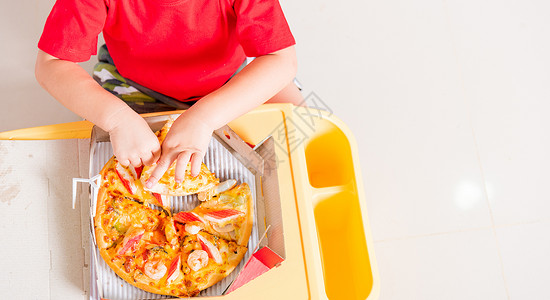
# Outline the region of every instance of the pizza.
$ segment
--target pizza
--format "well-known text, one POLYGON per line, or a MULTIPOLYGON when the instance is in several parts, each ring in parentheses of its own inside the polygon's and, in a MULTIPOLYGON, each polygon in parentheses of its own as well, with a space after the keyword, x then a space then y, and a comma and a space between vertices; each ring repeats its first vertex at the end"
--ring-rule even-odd
POLYGON ((100 254, 108 265, 123 279, 133 285, 149 292, 180 297, 194 296, 229 275, 242 259, 247 250, 246 246, 251 233, 253 222, 253 202, 249 187, 245 182, 225 191, 202 203, 191 211, 179 212, 173 215, 164 209, 154 209, 147 205, 148 201, 155 201, 156 197, 136 183, 137 192, 132 193, 121 179, 117 171, 118 162, 113 157, 105 166, 101 173, 101 183, 98 194, 96 214, 94 220, 95 235, 100 254))
POLYGON ((111 269, 121 278, 132 285, 148 292, 179 297, 196 296, 203 290, 215 284, 230 274, 241 261, 245 255, 253 224, 253 200, 249 186, 245 183, 237 185, 235 180, 230 180, 210 188, 200 204, 191 211, 171 212, 167 196, 146 190, 141 180, 144 173, 140 170, 132 167, 124 167, 113 157, 106 164, 100 173, 100 181, 94 223, 94 231, 100 255, 111 269))
MULTIPOLYGON (((196 177, 191 176, 190 167, 190 163, 187 164, 187 168, 185 172, 185 176, 181 183, 176 182, 175 177, 176 159, 169 168, 159 180, 157 184, 148 190, 155 193, 172 196, 184 196, 197 193, 206 192, 214 188, 220 182, 212 172, 211 173, 203 162, 201 165, 200 173, 196 177)), ((157 134, 158 139, 161 144, 164 140, 174 121, 173 119, 169 119, 157 134)), ((143 186, 150 177, 156 165, 156 162, 150 166, 145 166, 140 177, 143 186)))

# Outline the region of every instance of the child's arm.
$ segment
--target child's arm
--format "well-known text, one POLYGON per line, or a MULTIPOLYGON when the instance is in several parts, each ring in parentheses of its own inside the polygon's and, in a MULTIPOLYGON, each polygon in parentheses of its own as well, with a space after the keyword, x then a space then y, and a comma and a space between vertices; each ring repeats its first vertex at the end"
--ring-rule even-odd
POLYGON ((55 98, 66 107, 80 116, 92 122, 110 134, 112 144, 115 155, 121 164, 137 166, 144 164, 149 165, 156 161, 160 154, 160 146, 158 140, 143 118, 136 113, 120 99, 105 90, 83 69, 76 63, 59 59, 40 50, 37 57, 35 73, 38 82, 55 98))
POLYGON ((161 156, 156 167, 147 183, 147 187, 152 187, 169 167, 174 160, 178 159, 176 167, 176 181, 180 181, 184 178, 187 162, 191 161, 191 174, 195 177, 199 172, 201 163, 209 143, 212 132, 240 116, 265 102, 276 94, 291 82, 295 76, 297 67, 295 50, 293 46, 259 57, 254 60, 222 87, 201 99, 175 121, 162 145, 161 156))

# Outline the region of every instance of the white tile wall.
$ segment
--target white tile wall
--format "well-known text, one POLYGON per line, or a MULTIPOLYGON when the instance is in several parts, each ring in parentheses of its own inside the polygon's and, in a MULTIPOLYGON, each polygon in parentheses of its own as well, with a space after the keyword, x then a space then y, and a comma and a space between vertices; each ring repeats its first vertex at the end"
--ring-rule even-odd
POLYGON ((377 243, 376 248, 382 285, 380 299, 408 299, 412 300, 435 299, 457 300, 466 299, 474 300, 507 299, 506 289, 503 276, 494 234, 491 229, 482 229, 452 233, 428 235, 420 237, 399 239, 377 243))
POLYGON ((504 271, 505 276, 511 299, 545 299, 548 297, 547 290, 548 282, 550 279, 550 261, 547 254, 550 253, 550 240, 547 233, 550 232, 550 221, 511 226, 507 226, 497 229, 497 237, 499 241, 504 271))

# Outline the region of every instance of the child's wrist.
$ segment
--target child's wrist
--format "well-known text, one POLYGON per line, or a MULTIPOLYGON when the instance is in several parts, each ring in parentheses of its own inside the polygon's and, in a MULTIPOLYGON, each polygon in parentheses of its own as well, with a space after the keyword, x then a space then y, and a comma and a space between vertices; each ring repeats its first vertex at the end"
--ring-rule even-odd
POLYGON ((213 131, 225 125, 229 121, 226 121, 226 114, 227 107, 222 107, 219 102, 218 95, 209 94, 204 97, 184 113, 188 114, 189 118, 192 118, 203 124, 209 128, 213 131))
POLYGON ((190 109, 183 113, 184 118, 185 118, 189 121, 195 124, 199 124, 204 128, 209 131, 212 132, 222 126, 220 126, 216 127, 216 124, 213 124, 212 121, 211 114, 206 114, 199 110, 190 109))
POLYGON ((130 107, 125 104, 123 104, 116 110, 112 113, 107 116, 102 126, 98 124, 103 129, 108 132, 111 132, 120 126, 120 125, 128 123, 131 119, 138 115, 130 107))

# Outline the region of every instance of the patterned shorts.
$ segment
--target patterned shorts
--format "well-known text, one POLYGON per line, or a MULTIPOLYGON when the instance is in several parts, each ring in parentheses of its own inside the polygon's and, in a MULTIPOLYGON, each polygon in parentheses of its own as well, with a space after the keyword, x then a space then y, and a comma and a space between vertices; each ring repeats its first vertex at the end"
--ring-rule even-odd
MULTIPOLYGON (((98 52, 98 58, 99 62, 94 66, 93 77, 103 88, 124 101, 133 109, 139 113, 144 113, 164 111, 169 111, 177 109, 187 109, 197 101, 182 102, 170 97, 149 89, 134 82, 120 75, 107 49, 106 45, 102 45, 98 52)), ((238 73, 251 60, 247 59, 235 73, 238 73)))

